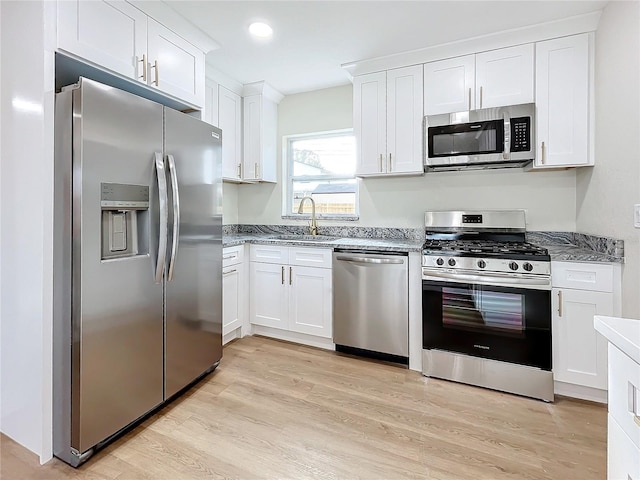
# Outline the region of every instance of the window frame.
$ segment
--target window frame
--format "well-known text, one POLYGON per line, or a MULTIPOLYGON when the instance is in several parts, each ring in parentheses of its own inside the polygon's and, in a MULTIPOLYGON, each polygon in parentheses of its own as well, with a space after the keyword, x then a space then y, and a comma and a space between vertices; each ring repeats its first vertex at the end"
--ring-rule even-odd
POLYGON ((337 213, 317 213, 315 218, 322 219, 349 220, 359 220, 359 179, 356 175, 356 171, 351 175, 311 175, 293 176, 293 158, 291 145, 293 141, 304 139, 316 139, 324 137, 355 136, 353 128, 298 134, 286 135, 282 137, 283 173, 283 187, 282 218, 299 219, 311 219, 311 214, 293 212, 293 186, 294 182, 305 182, 334 180, 338 181, 343 180, 355 180, 355 188, 354 213, 343 214, 337 213))

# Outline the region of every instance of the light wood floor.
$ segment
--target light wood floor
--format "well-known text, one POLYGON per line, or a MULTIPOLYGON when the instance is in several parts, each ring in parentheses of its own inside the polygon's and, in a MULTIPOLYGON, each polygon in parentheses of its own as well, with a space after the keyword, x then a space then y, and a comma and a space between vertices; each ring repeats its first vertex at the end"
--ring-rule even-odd
POLYGON ((247 337, 227 345, 219 369, 177 401, 99 453, 77 471, 56 459, 40 467, 35 456, 4 436, 1 442, 0 475, 1 479, 171 479, 393 479, 532 479, 605 479, 606 475, 606 408, 599 405, 560 398, 553 404, 424 377, 406 369, 259 337, 247 337))

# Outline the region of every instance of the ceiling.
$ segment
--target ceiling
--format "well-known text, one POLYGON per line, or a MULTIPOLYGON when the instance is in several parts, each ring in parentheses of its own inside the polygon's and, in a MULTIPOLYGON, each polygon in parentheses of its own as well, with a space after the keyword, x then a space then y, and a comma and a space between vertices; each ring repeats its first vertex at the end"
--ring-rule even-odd
POLYGON ((327 1, 192 1, 164 0, 167 4, 215 40, 221 47, 207 55, 207 63, 244 84, 264 80, 285 95, 346 84, 350 81, 341 64, 403 52, 581 14, 601 9, 609 2, 568 0, 542 1, 327 1), (257 40, 250 37, 247 28, 255 20, 265 21, 273 27, 274 33, 270 40, 257 40))

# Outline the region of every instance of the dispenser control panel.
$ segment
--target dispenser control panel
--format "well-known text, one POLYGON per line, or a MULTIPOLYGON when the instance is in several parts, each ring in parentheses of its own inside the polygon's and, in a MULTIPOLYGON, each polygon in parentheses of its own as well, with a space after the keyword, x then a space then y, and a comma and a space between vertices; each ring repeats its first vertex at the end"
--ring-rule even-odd
POLYGON ((120 209, 125 210, 145 210, 149 208, 149 187, 147 186, 110 183, 101 183, 101 209, 106 210, 120 209))

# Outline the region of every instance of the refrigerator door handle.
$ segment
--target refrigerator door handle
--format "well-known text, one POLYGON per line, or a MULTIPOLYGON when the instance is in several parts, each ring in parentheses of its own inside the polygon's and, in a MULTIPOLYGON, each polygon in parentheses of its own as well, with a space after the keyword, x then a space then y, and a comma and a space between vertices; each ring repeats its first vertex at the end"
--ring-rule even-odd
POLYGON ((172 195, 173 203, 173 227, 172 242, 171 255, 169 263, 168 281, 172 281, 175 262, 177 253, 179 237, 180 215, 180 206, 178 184, 175 161, 173 155, 167 155, 170 176, 171 176, 172 195))
POLYGON ((155 283, 159 284, 162 280, 166 261, 166 256, 168 224, 168 203, 166 177, 162 153, 155 152, 155 163, 157 176, 159 197, 159 210, 160 220, 159 224, 158 253, 157 262, 155 272, 155 283))

